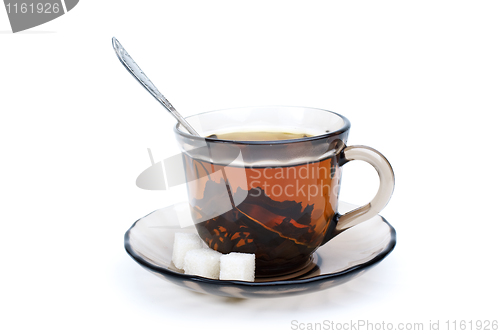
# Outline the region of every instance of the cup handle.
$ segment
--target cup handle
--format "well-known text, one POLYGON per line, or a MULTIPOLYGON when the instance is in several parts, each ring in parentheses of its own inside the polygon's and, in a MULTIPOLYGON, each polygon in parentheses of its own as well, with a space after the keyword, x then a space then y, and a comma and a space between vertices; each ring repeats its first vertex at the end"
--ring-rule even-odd
POLYGON ((363 146, 348 146, 341 152, 339 165, 342 166, 350 161, 359 160, 367 162, 375 168, 380 178, 380 183, 378 191, 374 198, 367 204, 338 217, 334 235, 336 235, 352 227, 377 215, 386 205, 390 199, 394 189, 395 182, 393 169, 387 159, 379 152, 371 147, 363 146))

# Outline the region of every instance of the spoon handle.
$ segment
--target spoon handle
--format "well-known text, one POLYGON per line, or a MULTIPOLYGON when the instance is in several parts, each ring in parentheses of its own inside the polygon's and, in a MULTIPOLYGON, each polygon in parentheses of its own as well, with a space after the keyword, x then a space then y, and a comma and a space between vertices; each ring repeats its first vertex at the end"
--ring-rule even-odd
POLYGON ((115 37, 113 37, 112 41, 113 47, 116 53, 119 60, 124 66, 150 94, 158 100, 189 132, 193 135, 199 136, 195 129, 181 116, 170 102, 165 98, 151 81, 132 58, 115 37))

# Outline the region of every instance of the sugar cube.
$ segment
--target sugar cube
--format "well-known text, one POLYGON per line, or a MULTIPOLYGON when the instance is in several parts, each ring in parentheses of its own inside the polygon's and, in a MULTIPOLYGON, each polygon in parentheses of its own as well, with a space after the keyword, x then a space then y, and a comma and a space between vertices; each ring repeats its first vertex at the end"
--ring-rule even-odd
POLYGON ((255 277, 255 254, 240 253, 236 252, 232 252, 221 256, 220 261, 220 280, 226 280, 254 281, 255 277))
POLYGON ((196 249, 202 249, 202 242, 198 235, 193 233, 186 233, 176 232, 174 238, 172 260, 173 264, 179 269, 183 269, 185 256, 188 251, 196 249))
POLYGON ((220 270, 220 257, 223 254, 208 248, 204 248, 202 249, 196 249, 188 251, 185 256, 184 261, 184 270, 185 274, 196 275, 205 277, 209 278, 218 279, 220 270))

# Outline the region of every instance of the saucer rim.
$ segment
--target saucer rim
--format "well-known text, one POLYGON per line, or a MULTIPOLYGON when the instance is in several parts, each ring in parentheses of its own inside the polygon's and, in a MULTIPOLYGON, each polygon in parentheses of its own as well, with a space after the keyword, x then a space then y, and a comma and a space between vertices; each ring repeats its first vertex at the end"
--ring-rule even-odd
POLYGON ((385 248, 381 251, 373 258, 368 261, 348 268, 340 272, 321 274, 316 276, 305 278, 291 279, 280 281, 253 282, 234 280, 226 280, 212 279, 199 276, 180 273, 170 270, 164 267, 158 266, 147 261, 144 258, 134 251, 130 243, 130 234, 132 230, 138 222, 155 212, 171 206, 168 206, 155 210, 136 220, 133 224, 126 232, 124 236, 124 244, 126 252, 140 265, 156 273, 173 277, 184 280, 189 280, 207 284, 233 286, 259 287, 272 286, 282 286, 313 283, 325 280, 330 280, 353 274, 373 266, 381 261, 394 250, 397 242, 397 236, 396 231, 392 225, 382 216, 378 215, 389 228, 389 232, 391 237, 385 248))

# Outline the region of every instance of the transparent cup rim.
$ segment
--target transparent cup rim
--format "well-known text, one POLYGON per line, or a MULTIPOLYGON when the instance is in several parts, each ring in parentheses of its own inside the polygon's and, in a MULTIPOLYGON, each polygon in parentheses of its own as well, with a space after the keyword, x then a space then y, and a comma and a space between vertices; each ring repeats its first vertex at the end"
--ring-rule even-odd
POLYGON ((331 136, 335 136, 347 131, 350 127, 350 121, 344 116, 338 113, 320 108, 295 106, 273 105, 268 106, 257 106, 241 107, 221 109, 208 111, 184 117, 189 122, 190 118, 212 113, 232 110, 236 111, 239 110, 257 108, 299 108, 317 110, 333 114, 341 118, 344 123, 342 127, 334 131, 321 134, 309 137, 292 139, 267 141, 256 141, 234 140, 221 139, 196 136, 180 129, 180 123, 177 123, 174 127, 174 132, 183 137, 194 140, 198 140, 202 139, 208 142, 233 144, 256 145, 285 144, 310 141, 327 138, 331 136))

